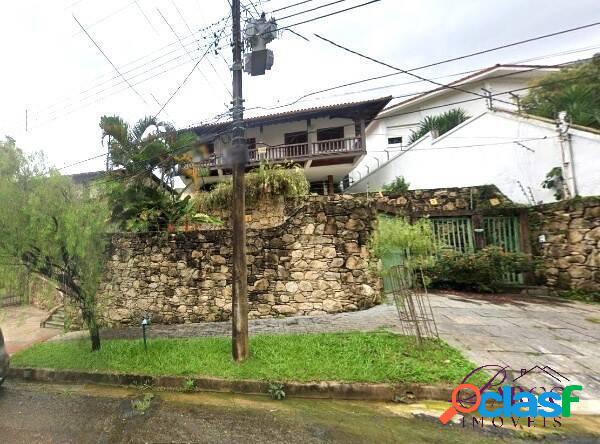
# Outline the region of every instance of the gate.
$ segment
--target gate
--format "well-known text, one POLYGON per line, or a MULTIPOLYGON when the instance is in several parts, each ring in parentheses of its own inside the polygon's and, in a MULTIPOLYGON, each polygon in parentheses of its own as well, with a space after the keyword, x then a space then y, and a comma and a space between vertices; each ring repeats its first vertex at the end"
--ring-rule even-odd
POLYGON ((25 267, 20 265, 4 264, 0 263, 0 307, 4 307, 14 305, 20 305, 28 302, 29 294, 29 284, 28 273, 25 267))
MULTIPOLYGON (((483 218, 483 226, 486 245, 498 246, 509 252, 521 252, 520 223, 518 216, 489 216, 483 218)), ((507 283, 522 284, 524 280, 522 274, 512 273, 505 273, 505 280, 507 283)))
POLYGON ((470 217, 432 217, 430 220, 432 224, 432 229, 436 244, 442 246, 453 249, 456 251, 464 253, 474 251, 472 222, 470 217))

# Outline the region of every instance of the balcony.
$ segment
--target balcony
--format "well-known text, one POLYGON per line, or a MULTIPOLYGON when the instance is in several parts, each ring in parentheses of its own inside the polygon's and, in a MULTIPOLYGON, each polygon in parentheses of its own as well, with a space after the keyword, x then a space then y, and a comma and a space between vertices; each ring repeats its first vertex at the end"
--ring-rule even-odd
MULTIPOLYGON (((250 166, 257 165, 262 162, 279 163, 288 161, 297 162, 313 159, 331 158, 346 155, 354 155, 364 153, 364 149, 361 137, 354 137, 350 138, 336 139, 305 143, 271 146, 266 146, 248 149, 248 162, 250 166)), ((194 166, 202 168, 216 169, 224 167, 224 162, 222 156, 212 154, 209 158, 194 163, 194 166)))

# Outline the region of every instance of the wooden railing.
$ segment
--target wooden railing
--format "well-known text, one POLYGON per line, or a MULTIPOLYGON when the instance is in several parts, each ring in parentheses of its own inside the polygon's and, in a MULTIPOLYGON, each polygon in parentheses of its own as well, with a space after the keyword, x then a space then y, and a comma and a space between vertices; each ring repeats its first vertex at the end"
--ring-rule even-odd
MULTIPOLYGON (((359 152, 363 150, 363 144, 360 137, 337 139, 307 143, 281 145, 252 148, 248 150, 248 163, 255 164, 265 161, 270 162, 280 162, 288 160, 294 160, 314 158, 346 153, 359 152)), ((217 168, 223 165, 224 159, 220 156, 212 155, 206 159, 194 163, 195 166, 203 168, 217 168)))
POLYGON ((320 141, 313 143, 313 154, 338 153, 358 151, 362 151, 362 141, 360 137, 355 137, 351 138, 347 138, 328 140, 324 141, 320 141))

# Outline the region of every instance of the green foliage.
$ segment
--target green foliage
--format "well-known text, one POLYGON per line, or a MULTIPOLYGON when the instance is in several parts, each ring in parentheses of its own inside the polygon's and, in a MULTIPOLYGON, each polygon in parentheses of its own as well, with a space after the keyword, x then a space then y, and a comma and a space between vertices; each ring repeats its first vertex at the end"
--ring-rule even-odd
POLYGON ((104 201, 91 198, 74 187, 70 180, 45 167, 39 157, 27 157, 12 144, 0 147, 0 167, 5 173, 0 179, 0 208, 9 212, 2 211, 0 215, 0 254, 24 265, 32 272, 41 274, 57 282, 65 293, 78 305, 90 330, 93 350, 100 346, 96 319, 96 294, 102 275, 107 244, 106 232, 107 228, 108 209, 104 201))
POLYGON ((412 144, 428 133, 433 130, 437 130, 440 136, 444 134, 465 121, 470 118, 465 111, 459 108, 455 108, 447 111, 439 115, 426 117, 420 122, 417 130, 412 132, 409 140, 409 144, 412 144))
POLYGON ((600 55, 596 54, 592 60, 588 62, 575 64, 564 68, 559 72, 549 74, 540 80, 535 82, 529 93, 522 101, 523 108, 529 113, 552 119, 556 117, 559 112, 566 111, 573 123, 600 129, 600 55))
POLYGON ((378 220, 377 228, 374 232, 371 241, 371 251, 382 260, 383 269, 384 273, 391 267, 398 264, 396 258, 402 258, 405 264, 409 260, 412 267, 426 267, 432 264, 436 249, 431 224, 428 219, 420 219, 412 225, 403 218, 398 217, 380 216, 378 220))
POLYGON ((191 379, 186 379, 183 383, 182 388, 184 392, 190 393, 195 391, 196 389, 196 384, 195 380, 191 379))
POLYGON ((269 383, 268 390, 268 392, 272 399, 277 400, 283 400, 286 396, 286 394, 284 390, 284 384, 276 382, 271 382, 273 383, 269 383))
POLYGON ((173 225, 195 223, 194 219, 213 220, 203 215, 198 215, 189 197, 185 199, 180 199, 180 193, 166 187, 175 174, 175 167, 187 159, 183 154, 198 145, 194 133, 176 131, 170 124, 148 117, 142 119, 132 128, 119 117, 111 117, 103 116, 100 122, 103 140, 107 140, 112 162, 118 169, 112 173, 113 180, 105 183, 105 193, 111 206, 111 218, 121 229, 131 231, 162 231, 173 225), (162 177, 155 176, 158 171, 162 177))
POLYGON ((585 302, 590 303, 600 303, 600 291, 596 291, 579 289, 574 289, 566 291, 561 291, 557 294, 563 298, 585 302))
POLYGON ((554 196, 557 201, 564 199, 564 190, 563 188, 564 184, 564 180, 561 167, 554 167, 547 173, 546 178, 541 184, 543 188, 553 190, 554 192, 554 196))
POLYGON ((403 176, 397 176, 393 181, 388 184, 384 185, 382 189, 384 192, 395 193, 406 193, 409 189, 410 184, 407 182, 403 176))
POLYGON ((347 333, 272 335, 254 335, 249 338, 252 355, 242 365, 231 360, 231 340, 223 337, 183 339, 156 339, 146 354, 139 340, 105 340, 101 352, 92 354, 78 341, 50 342, 42 343, 17 353, 12 357, 11 366, 18 367, 72 369, 153 375, 211 376, 230 379, 249 379, 265 381, 298 381, 302 382, 321 381, 429 383, 458 383, 475 367, 456 350, 442 341, 426 340, 423 348, 414 348, 414 338, 402 336, 387 332, 355 332, 347 333))
POLYGON ((145 393, 142 399, 134 400, 131 401, 133 409, 143 416, 147 410, 151 407, 152 400, 154 399, 154 394, 150 393, 145 393))
POLYGON ((504 274, 509 272, 518 273, 529 271, 534 267, 531 261, 527 255, 520 253, 505 252, 499 247, 490 246, 478 251, 463 253, 452 250, 442 250, 438 255, 434 264, 425 271, 430 279, 432 287, 445 288, 452 288, 462 290, 473 290, 483 292, 496 292, 500 289, 504 274))
MULTIPOLYGON (((286 197, 299 197, 307 194, 309 190, 309 184, 302 169, 296 166, 288 167, 277 165, 261 164, 259 168, 245 175, 246 187, 246 204, 250 206, 261 200, 279 196, 286 197)), ((197 194, 196 203, 201 212, 231 207, 233 188, 232 180, 227 181, 220 182, 209 192, 197 194)))

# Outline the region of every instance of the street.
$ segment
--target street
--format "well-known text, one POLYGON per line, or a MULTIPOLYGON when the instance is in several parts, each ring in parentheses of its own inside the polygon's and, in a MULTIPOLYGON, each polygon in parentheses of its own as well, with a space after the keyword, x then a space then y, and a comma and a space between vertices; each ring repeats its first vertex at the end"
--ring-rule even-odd
MULTIPOLYGON (((443 403, 428 403, 411 405, 321 400, 298 400, 273 401, 267 398, 218 394, 197 393, 193 394, 162 392, 150 393, 149 389, 70 385, 33 384, 9 381, 0 391, 0 441, 5 444, 20 443, 137 443, 153 442, 248 443, 394 443, 411 442, 468 443, 513 442, 518 436, 512 431, 503 429, 476 431, 456 425, 449 427, 442 427, 435 416, 444 408, 443 403)), ((586 417, 577 425, 578 435, 568 432, 561 436, 547 436, 551 442, 593 443, 598 439, 584 434, 597 429, 600 424, 597 418, 586 417)))

